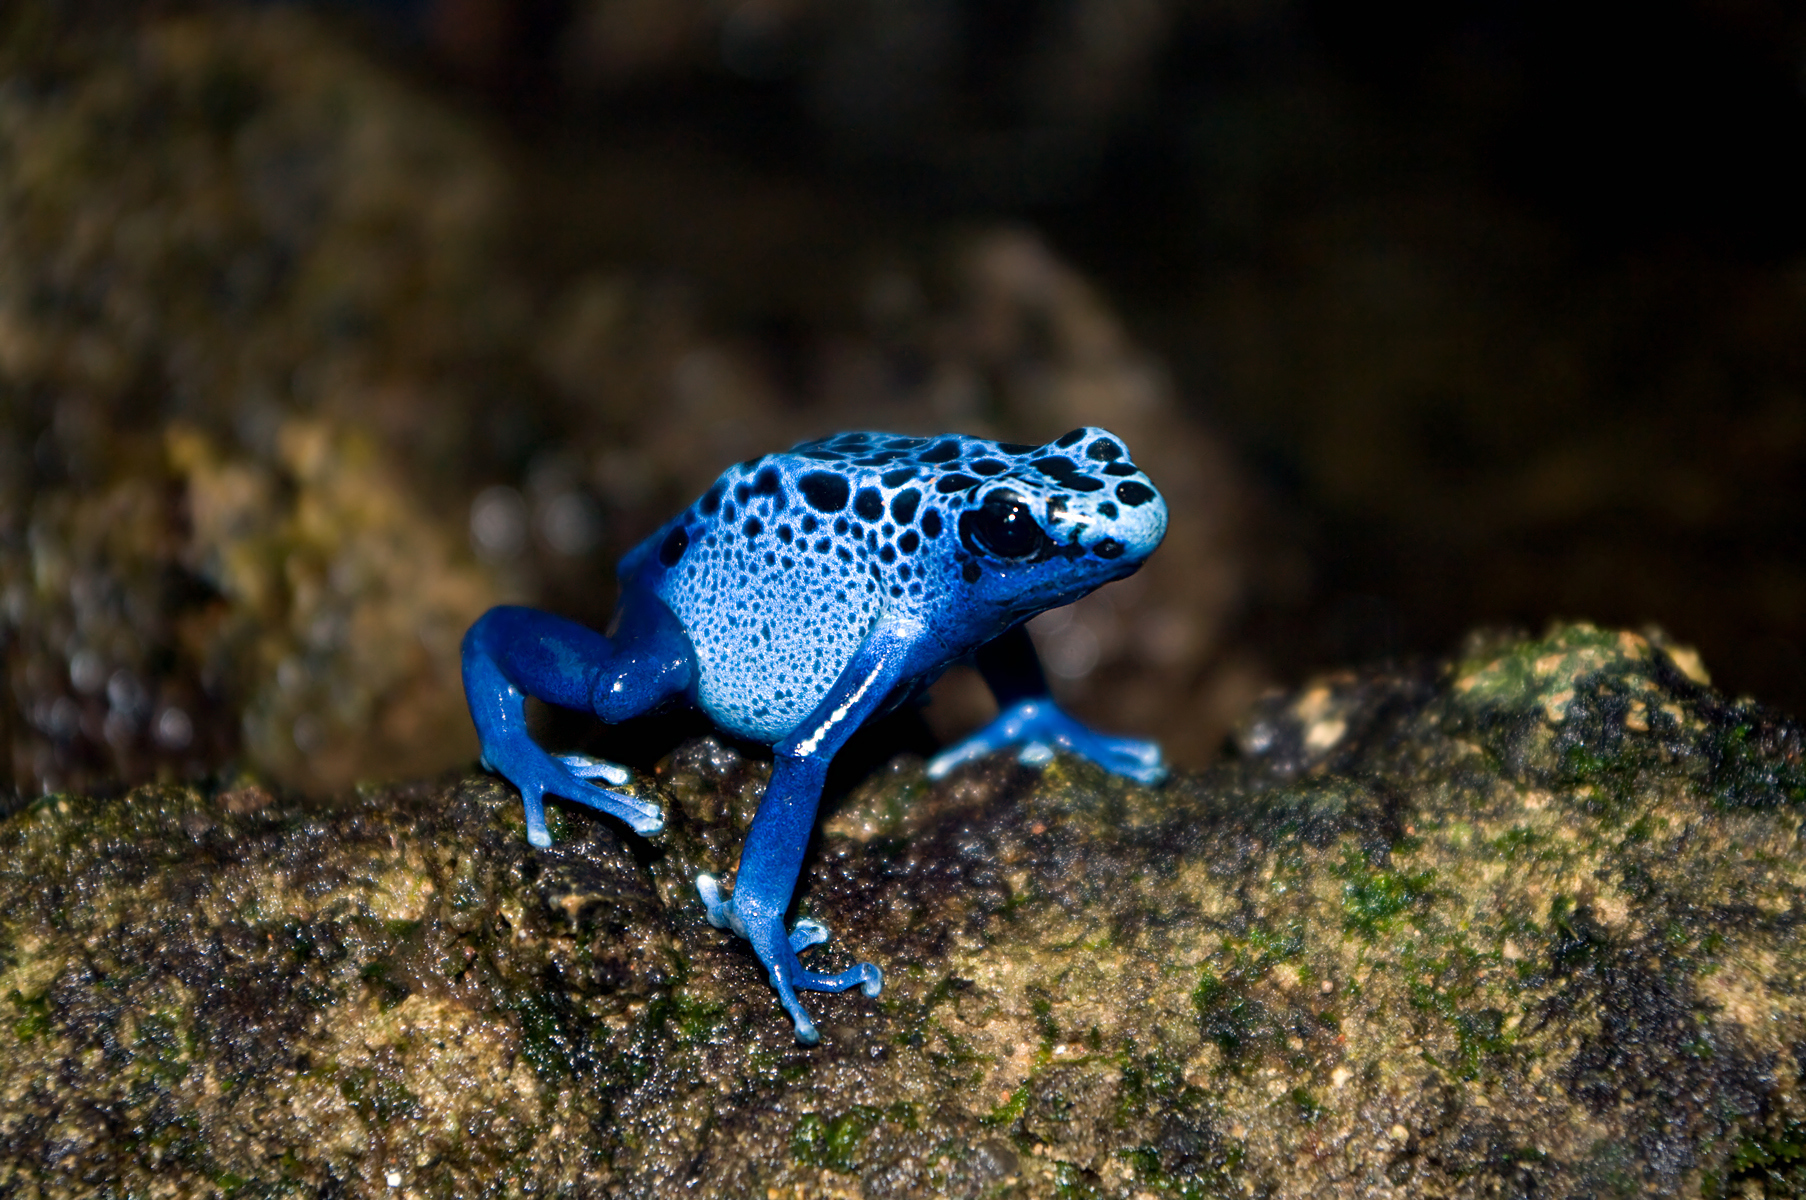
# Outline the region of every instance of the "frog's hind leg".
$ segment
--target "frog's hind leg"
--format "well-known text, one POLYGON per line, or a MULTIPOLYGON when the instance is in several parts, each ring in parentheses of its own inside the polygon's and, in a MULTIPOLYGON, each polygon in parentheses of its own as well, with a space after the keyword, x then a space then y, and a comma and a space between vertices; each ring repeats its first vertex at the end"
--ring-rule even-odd
POLYGON ((511 781, 521 792, 529 842, 543 848, 552 844, 545 818, 543 797, 548 793, 579 802, 619 818, 640 834, 656 833, 663 827, 663 815, 655 805, 586 782, 592 768, 549 755, 532 740, 526 731, 525 702, 529 691, 513 683, 492 655, 472 652, 467 638, 463 674, 470 707, 482 749, 482 765, 511 781))
POLYGON ((619 720, 646 710, 687 685, 692 657, 674 618, 623 621, 623 633, 613 640, 568 620, 527 608, 501 607, 490 610, 467 632, 462 649, 464 683, 485 766, 503 775, 521 790, 530 843, 542 847, 550 845, 542 798, 548 793, 582 803, 621 819, 642 835, 661 830, 664 818, 656 805, 587 782, 594 777, 619 786, 627 777, 623 769, 578 754, 554 758, 532 741, 525 726, 525 699, 529 695, 555 704, 592 711, 606 720, 619 720))

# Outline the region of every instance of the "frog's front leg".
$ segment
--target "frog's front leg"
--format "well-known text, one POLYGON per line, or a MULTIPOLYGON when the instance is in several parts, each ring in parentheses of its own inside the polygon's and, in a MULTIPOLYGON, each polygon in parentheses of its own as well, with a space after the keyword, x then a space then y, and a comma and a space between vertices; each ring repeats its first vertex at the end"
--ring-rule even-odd
POLYGON ((883 971, 868 961, 837 974, 816 973, 803 967, 797 952, 827 940, 827 931, 820 923, 804 918, 787 931, 784 922, 811 831, 827 767, 827 756, 801 758, 780 754, 744 847, 731 899, 722 897, 718 882, 708 875, 698 876, 697 885, 711 923, 746 937, 768 974, 768 979, 793 1022, 799 1042, 814 1045, 820 1037, 798 998, 798 991, 843 991, 859 985, 868 997, 881 993, 883 971))
POLYGON ((908 672, 910 639, 901 632, 881 628, 869 636, 829 693, 799 728, 775 747, 774 771, 743 846, 732 897, 725 899, 714 877, 698 876, 698 891, 712 924, 731 930, 750 941, 795 1028, 798 1041, 813 1045, 820 1037, 797 997, 797 991, 843 991, 858 985, 868 997, 881 993, 883 971, 866 961, 838 974, 813 973, 802 966, 797 952, 827 939, 826 927, 806 918, 787 931, 784 922, 813 826, 829 762, 850 734, 887 699, 908 672))
POLYGON ((930 778, 941 778, 958 766, 1011 746, 1020 746, 1019 761, 1036 767, 1052 760, 1055 749, 1065 749, 1111 771, 1145 784, 1159 783, 1167 771, 1157 742, 1104 734, 1089 728, 1060 709, 1052 698, 1031 640, 1020 624, 980 649, 974 657, 1001 710, 993 721, 932 759, 926 768, 930 778))
POLYGON ((531 609, 509 606, 493 608, 473 625, 462 643, 462 665, 467 698, 479 737, 484 765, 507 778, 521 791, 531 844, 550 846, 542 799, 548 793, 582 803, 622 819, 639 834, 657 833, 664 825, 658 806, 587 782, 598 777, 617 785, 625 781, 620 769, 578 756, 551 757, 529 737, 525 722, 526 696, 591 712, 611 723, 642 713, 687 687, 695 666, 690 644, 675 619, 658 599, 630 597, 613 640, 567 619, 531 609))

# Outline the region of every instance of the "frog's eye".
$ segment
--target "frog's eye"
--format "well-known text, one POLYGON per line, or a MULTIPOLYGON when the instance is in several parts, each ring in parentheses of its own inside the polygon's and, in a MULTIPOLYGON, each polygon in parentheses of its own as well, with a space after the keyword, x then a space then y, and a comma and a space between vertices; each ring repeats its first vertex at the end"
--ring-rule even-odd
POLYGON ((1048 539, 1024 501, 1013 492, 1000 489, 989 494, 980 508, 963 515, 960 522, 962 539, 973 552, 1008 559, 1024 559, 1036 556, 1048 545, 1048 539))

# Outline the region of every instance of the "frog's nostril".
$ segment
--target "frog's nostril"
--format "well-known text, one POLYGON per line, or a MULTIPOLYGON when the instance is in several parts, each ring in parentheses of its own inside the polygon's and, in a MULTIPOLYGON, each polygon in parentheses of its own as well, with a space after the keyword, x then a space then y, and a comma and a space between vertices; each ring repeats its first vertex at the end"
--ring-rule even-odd
POLYGON ((1122 543, 1112 538, 1106 538, 1096 544, 1092 547, 1092 553, 1103 559, 1113 559, 1121 556, 1124 552, 1125 548, 1122 543))

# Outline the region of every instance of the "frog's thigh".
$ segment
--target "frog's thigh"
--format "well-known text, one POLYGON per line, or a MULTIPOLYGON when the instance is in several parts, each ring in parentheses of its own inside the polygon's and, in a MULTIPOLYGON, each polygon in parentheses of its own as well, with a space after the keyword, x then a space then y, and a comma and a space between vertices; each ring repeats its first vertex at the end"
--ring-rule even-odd
POLYGON ((659 611, 626 622, 612 639, 574 621, 534 609, 506 606, 492 609, 472 627, 464 646, 467 678, 473 662, 488 660, 514 689, 549 703, 593 712, 610 723, 638 715, 686 687, 693 671, 693 657, 682 629, 659 601, 647 601, 659 611))
POLYGON ((665 700, 685 691, 697 675, 696 659, 690 638, 670 608, 648 591, 631 585, 623 598, 620 615, 610 639, 611 655, 596 664, 588 705, 603 721, 617 722, 650 710, 665 700))

